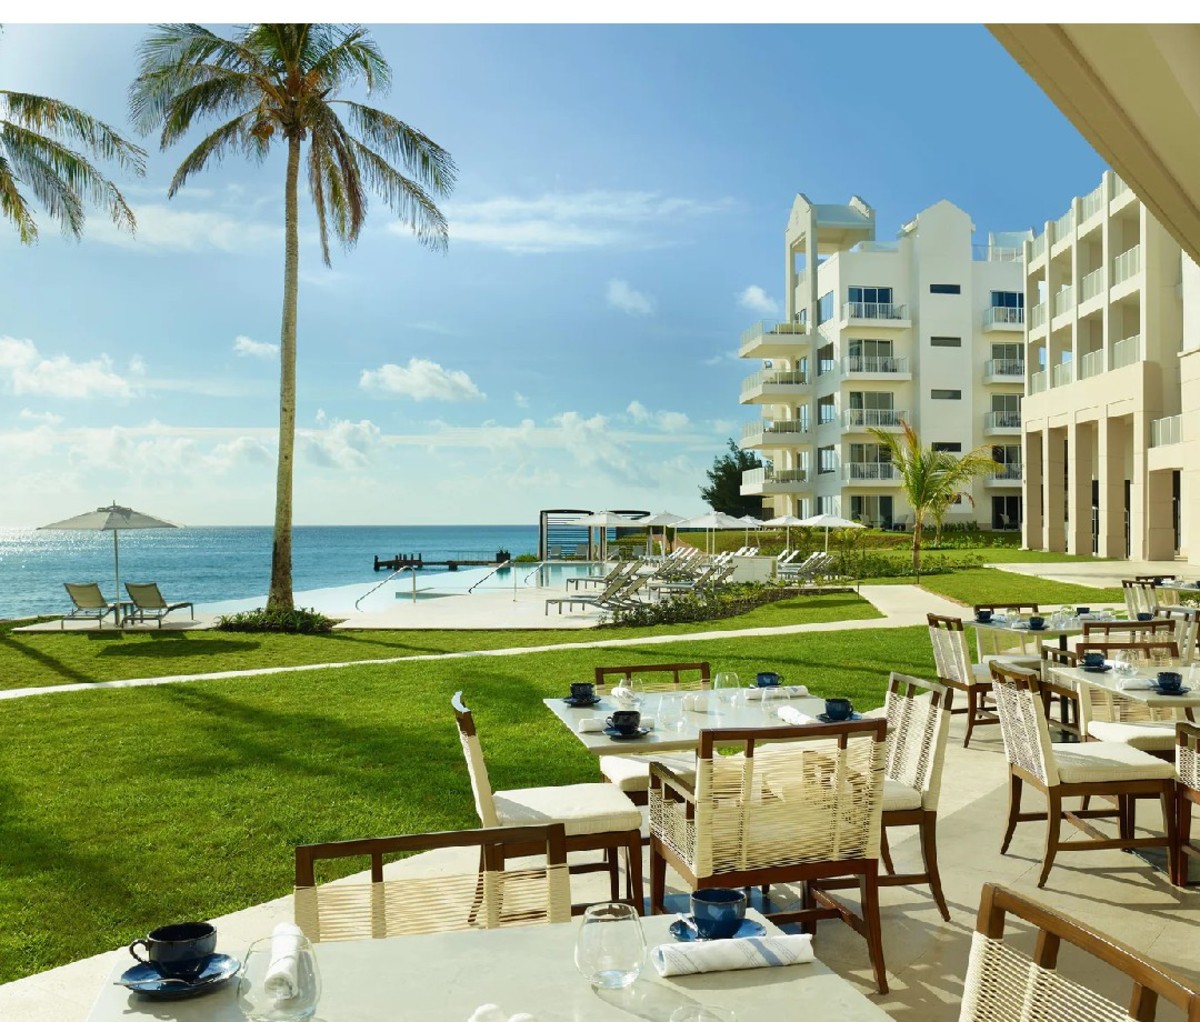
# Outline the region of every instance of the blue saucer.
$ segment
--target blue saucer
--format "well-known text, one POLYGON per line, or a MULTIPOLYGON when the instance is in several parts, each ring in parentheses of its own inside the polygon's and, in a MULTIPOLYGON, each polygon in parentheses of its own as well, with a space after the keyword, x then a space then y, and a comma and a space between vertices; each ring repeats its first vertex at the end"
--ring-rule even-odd
POLYGON ((1192 690, 1186 686, 1177 689, 1169 690, 1164 689, 1157 685, 1154 685, 1151 690, 1156 694, 1167 696, 1175 696, 1182 695, 1192 690))
POLYGON ((219 989, 237 974, 242 964, 234 957, 222 954, 212 954, 208 959, 199 975, 194 980, 181 982, 165 979, 151 966, 140 963, 125 971, 117 982, 139 995, 149 999, 164 1000, 184 999, 203 995, 219 989))
POLYGON ((825 713, 818 714, 816 719, 824 723, 830 724, 835 723, 841 723, 849 721, 855 721, 863 719, 861 714, 853 711, 848 717, 837 719, 832 718, 825 713))
POLYGON ((636 731, 629 733, 624 733, 614 728, 609 727, 604 729, 604 733, 613 740, 627 740, 643 738, 648 734, 650 729, 645 727, 639 727, 636 731))
POLYGON ((594 696, 589 699, 580 700, 572 696, 563 697, 563 702, 570 706, 578 708, 594 706, 602 701, 600 696, 594 696))
POLYGON ((716 939, 724 939, 758 937, 765 935, 765 928, 758 922, 746 919, 742 921, 737 931, 728 938, 702 938, 685 920, 681 919, 671 924, 669 931, 677 941, 686 942, 704 942, 716 939))
POLYGON ((1112 670, 1112 665, 1108 665, 1092 666, 1082 665, 1081 669, 1090 673, 1103 673, 1112 670))

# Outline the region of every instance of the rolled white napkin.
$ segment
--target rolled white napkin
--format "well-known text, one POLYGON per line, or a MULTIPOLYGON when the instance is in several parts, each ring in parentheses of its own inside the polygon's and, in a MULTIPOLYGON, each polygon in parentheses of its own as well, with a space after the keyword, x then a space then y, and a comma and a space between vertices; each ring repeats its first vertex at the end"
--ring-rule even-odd
POLYGON ((298 962, 303 933, 299 927, 292 923, 279 923, 274 929, 271 940, 271 956, 264 982, 265 989, 274 1001, 278 1002, 294 998, 299 991, 299 983, 297 975, 298 962))
MULTIPOLYGON (((603 732, 608 726, 605 717, 582 718, 577 724, 577 733, 594 733, 603 732)), ((654 718, 642 716, 640 720, 640 726, 652 730, 654 729, 654 718)))
POLYGON ((783 685, 779 686, 746 688, 746 700, 762 700, 766 692, 785 692, 791 698, 798 698, 808 696, 809 691, 805 685, 783 685))
POLYGON ((692 943, 681 943, 658 945, 651 950, 651 961, 659 975, 663 977, 809 963, 814 959, 811 934, 739 938, 692 943))
POLYGON ((479 1006, 466 1022, 536 1022, 535 1017, 527 1013, 518 1013, 510 1017, 497 1005, 491 1003, 479 1006))
POLYGON ((782 720, 787 723, 795 725, 803 725, 817 723, 816 718, 803 713, 794 707, 788 706, 782 706, 776 711, 776 715, 782 720))

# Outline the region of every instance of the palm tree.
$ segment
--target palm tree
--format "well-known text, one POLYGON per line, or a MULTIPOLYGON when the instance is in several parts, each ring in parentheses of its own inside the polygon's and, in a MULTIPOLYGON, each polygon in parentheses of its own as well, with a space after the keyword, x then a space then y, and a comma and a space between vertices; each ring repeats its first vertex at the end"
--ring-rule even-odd
POLYGON ((989 447, 981 446, 962 456, 923 447, 917 433, 909 423, 900 419, 901 433, 897 435, 881 429, 870 430, 876 439, 889 453, 892 464, 896 467, 905 496, 913 510, 912 564, 914 573, 919 575, 921 547, 925 515, 942 517, 951 503, 969 484, 972 479, 997 467, 989 447))
POLYGON ((437 250, 447 247, 447 223, 431 196, 446 196, 454 185, 455 167, 449 153, 413 127, 378 109, 338 97, 339 92, 362 83, 368 95, 387 90, 391 68, 362 27, 314 24, 257 24, 241 29, 233 40, 221 37, 195 24, 158 25, 141 46, 139 73, 129 92, 134 121, 144 133, 161 126, 160 146, 166 151, 204 117, 220 117, 224 121, 183 159, 167 194, 173 197, 189 178, 236 150, 261 162, 276 138, 286 145, 284 202, 285 254, 281 337, 280 424, 272 564, 268 610, 292 609, 292 488, 295 433, 295 373, 299 263, 298 182, 305 141, 309 190, 316 214, 323 260, 328 266, 330 228, 346 249, 355 244, 365 220, 368 190, 374 191, 408 224, 420 242, 437 250), (404 176, 393 164, 401 163, 413 177, 404 176), (350 127, 338 116, 344 110, 350 127))

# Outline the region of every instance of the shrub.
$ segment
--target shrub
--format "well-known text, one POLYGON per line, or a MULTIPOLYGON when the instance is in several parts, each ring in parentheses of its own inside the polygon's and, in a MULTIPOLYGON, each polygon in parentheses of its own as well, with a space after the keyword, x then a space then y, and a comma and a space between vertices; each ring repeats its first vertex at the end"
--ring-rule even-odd
POLYGON ((534 553, 522 553, 511 559, 513 563, 537 563, 539 559, 534 553))
POLYGON ((762 605, 795 595, 777 586, 754 583, 736 583, 718 588, 680 593, 668 600, 617 608, 601 626, 647 627, 657 625, 717 620, 742 614, 762 605))
POLYGON ((324 634, 331 632, 336 621, 310 608, 279 611, 270 611, 263 608, 258 608, 254 610, 219 616, 215 626, 218 630, 241 632, 270 632, 308 634, 324 634))

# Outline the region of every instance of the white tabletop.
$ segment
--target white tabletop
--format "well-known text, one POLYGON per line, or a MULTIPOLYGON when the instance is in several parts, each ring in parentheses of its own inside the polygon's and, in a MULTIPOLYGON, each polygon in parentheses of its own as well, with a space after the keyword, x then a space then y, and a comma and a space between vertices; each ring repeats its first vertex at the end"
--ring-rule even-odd
MULTIPOLYGON (((668 1019, 674 1009, 694 1002, 733 1008, 743 1021, 796 1018, 801 1006, 809 1017, 847 1022, 887 1022, 888 1016, 863 994, 820 962, 661 979, 648 961, 640 979, 627 990, 595 992, 574 966, 573 951, 579 920, 562 924, 373 940, 322 943, 316 946, 323 992, 314 1022, 380 1022, 391 1019, 428 1022, 466 1022, 480 1004, 496 1003, 509 1015, 527 1011, 540 1022, 629 1022, 632 1017, 668 1019)), ((211 994, 183 1001, 149 1001, 113 984, 105 987, 89 1015, 89 1022, 153 1019, 163 1022, 245 1022, 238 1006, 235 980, 211 994)), ((662 915, 643 918, 648 948, 671 939, 666 930, 675 917, 662 915)), ((124 955, 111 976, 115 980, 132 960, 124 955)))
POLYGON ((1200 684, 1188 685, 1188 667, 1167 669, 1178 670, 1184 675, 1184 687, 1190 688, 1189 692, 1178 695, 1164 695, 1145 687, 1148 682, 1156 678, 1160 668, 1156 666, 1140 668, 1132 674, 1120 672, 1116 667, 1106 672, 1089 671, 1082 668, 1052 666, 1051 671, 1056 676, 1067 680, 1076 686, 1084 684, 1108 690, 1153 707, 1170 707, 1174 708, 1200 706, 1200 684))
POLYGON ((733 706, 723 691, 650 693, 645 700, 640 712, 656 719, 656 727, 644 737, 630 740, 612 739, 601 731, 584 733, 578 731, 579 721, 591 718, 607 718, 616 710, 625 708, 605 695, 596 706, 579 709, 566 704, 562 698, 545 699, 544 703, 571 731, 587 750, 595 755, 630 755, 693 749, 697 746, 699 731, 717 728, 764 728, 788 726, 773 714, 776 707, 786 704, 813 718, 825 712, 825 700, 811 696, 789 699, 783 702, 739 699, 733 706), (691 696, 699 696, 708 708, 704 710, 684 710, 682 730, 674 731, 660 726, 660 707, 665 700, 679 703, 691 696), (770 705, 770 715, 764 707, 770 705))

